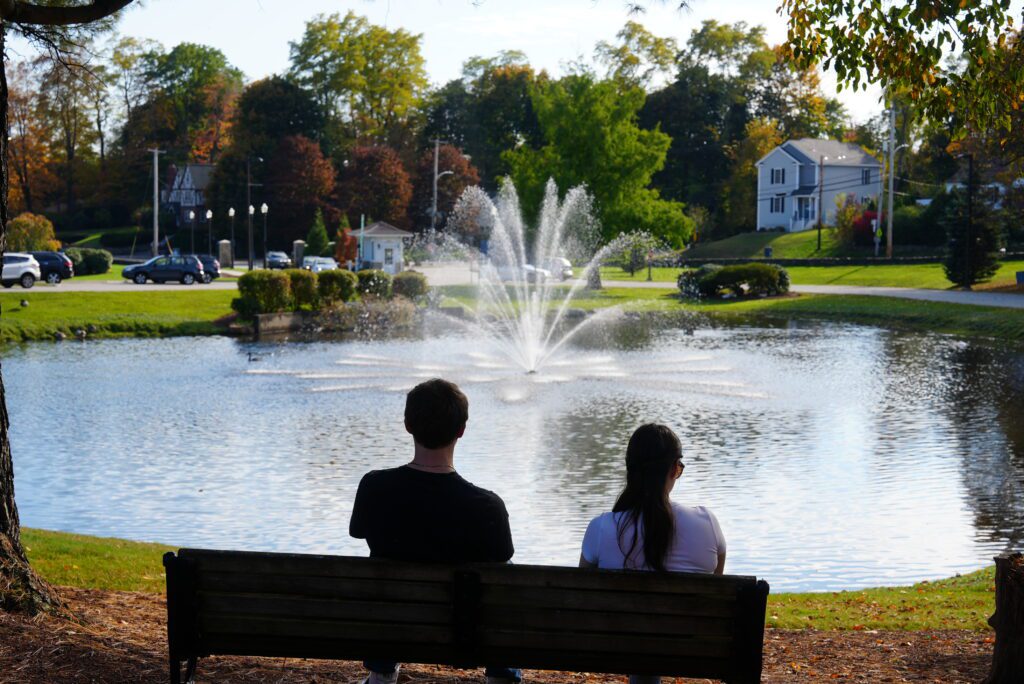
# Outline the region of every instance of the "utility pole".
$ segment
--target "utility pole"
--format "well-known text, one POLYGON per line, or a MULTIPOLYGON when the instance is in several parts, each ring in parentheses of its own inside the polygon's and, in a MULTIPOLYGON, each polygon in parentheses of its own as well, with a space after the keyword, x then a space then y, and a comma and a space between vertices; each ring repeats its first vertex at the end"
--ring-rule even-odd
POLYGON ((964 248, 965 276, 965 288, 971 290, 971 277, 970 258, 973 223, 973 202, 974 186, 973 163, 973 153, 967 153, 968 165, 968 209, 966 239, 964 248))
POLYGON ((824 176, 824 162, 825 158, 823 154, 819 160, 819 185, 817 233, 817 250, 820 254, 822 247, 822 229, 823 217, 822 212, 824 176))
POLYGON ((889 140, 889 166, 888 189, 887 225, 886 246, 886 256, 891 259, 893 256, 893 219, 895 162, 896 142, 895 138, 896 116, 895 103, 892 99, 889 104, 890 123, 889 140))
POLYGON ((165 152, 158 149, 154 148, 149 150, 153 156, 153 232, 152 255, 157 256, 159 252, 159 155, 165 152))

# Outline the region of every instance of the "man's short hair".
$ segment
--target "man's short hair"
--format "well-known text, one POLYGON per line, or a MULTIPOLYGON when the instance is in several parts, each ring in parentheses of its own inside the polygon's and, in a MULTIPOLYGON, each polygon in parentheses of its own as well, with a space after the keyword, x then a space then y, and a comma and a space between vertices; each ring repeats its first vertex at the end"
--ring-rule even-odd
POLYGON ((434 449, 449 445, 462 435, 468 418, 468 399, 455 383, 436 378, 424 382, 413 388, 407 395, 404 417, 407 430, 411 433, 417 443, 427 448, 434 449))

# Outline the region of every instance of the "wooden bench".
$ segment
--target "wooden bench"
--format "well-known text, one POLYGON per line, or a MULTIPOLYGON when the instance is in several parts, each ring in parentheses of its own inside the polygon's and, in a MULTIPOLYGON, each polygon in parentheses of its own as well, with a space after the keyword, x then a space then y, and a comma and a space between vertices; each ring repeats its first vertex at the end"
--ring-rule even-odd
POLYGON ((183 549, 165 555, 171 683, 180 684, 183 662, 190 682, 200 656, 234 655, 355 660, 371 659, 475 667, 491 664, 536 669, 716 678, 735 683, 759 682, 762 668, 762 643, 768 584, 753 577, 595 570, 507 564, 427 565, 364 558, 183 549))

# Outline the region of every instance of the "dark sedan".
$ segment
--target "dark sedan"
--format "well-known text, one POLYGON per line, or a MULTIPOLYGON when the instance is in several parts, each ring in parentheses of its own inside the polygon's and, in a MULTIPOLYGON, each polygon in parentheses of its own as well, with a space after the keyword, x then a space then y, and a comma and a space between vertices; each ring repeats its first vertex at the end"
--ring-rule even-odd
POLYGON ((200 260, 194 256, 158 256, 143 263, 125 267, 123 271, 123 277, 139 284, 144 284, 149 280, 158 283, 174 280, 190 286, 197 281, 204 282, 205 276, 203 266, 200 260))
POLYGON ((74 274, 72 260, 62 253, 50 251, 37 251, 30 253, 36 260, 39 264, 41 273, 41 279, 50 284, 58 284, 65 279, 72 278, 74 274))
POLYGON ((217 259, 210 255, 192 255, 202 263, 203 269, 203 275, 201 282, 208 284, 221 276, 221 268, 220 263, 217 259))
POLYGON ((277 251, 269 251, 266 256, 266 267, 269 269, 286 269, 292 267, 292 260, 285 252, 277 251))

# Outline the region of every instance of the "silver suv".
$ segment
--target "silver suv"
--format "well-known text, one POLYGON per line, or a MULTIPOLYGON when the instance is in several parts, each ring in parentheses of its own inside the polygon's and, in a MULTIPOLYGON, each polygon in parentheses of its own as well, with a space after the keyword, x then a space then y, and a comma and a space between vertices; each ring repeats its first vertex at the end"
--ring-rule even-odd
POLYGON ((4 288, 9 288, 18 282, 24 288, 28 289, 34 286, 35 282, 41 278, 40 265, 32 255, 24 253, 7 253, 3 255, 2 276, 2 284, 4 288))

